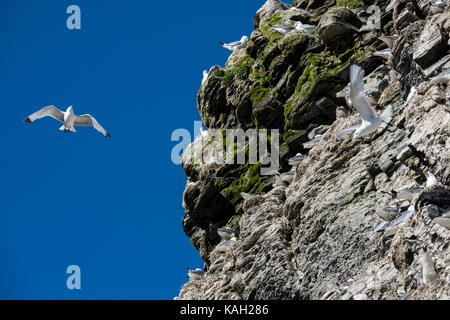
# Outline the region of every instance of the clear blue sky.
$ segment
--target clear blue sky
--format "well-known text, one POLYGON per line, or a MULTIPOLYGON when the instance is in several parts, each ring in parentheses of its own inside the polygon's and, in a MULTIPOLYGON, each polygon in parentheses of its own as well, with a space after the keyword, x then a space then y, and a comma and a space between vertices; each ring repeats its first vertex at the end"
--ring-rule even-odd
POLYGON ((171 163, 170 152, 175 143, 170 140, 171 132, 179 127, 193 131, 194 120, 201 120, 196 107, 196 94, 201 82, 203 70, 217 64, 223 66, 230 53, 217 43, 237 40, 253 31, 253 15, 265 0, 189 1, 31 0, 1 0, 0 5, 0 103, 2 114, 0 132, 0 299, 173 299, 186 281, 186 267, 203 267, 202 261, 182 229, 183 210, 179 209, 186 179, 181 167, 171 163), (93 129, 80 127, 76 134, 57 131, 61 124, 49 117, 27 125, 22 120, 37 109, 52 104, 63 109, 72 104, 77 114, 90 113, 113 135, 109 140, 93 129), (66 267, 73 264, 79 265, 82 273, 82 290, 70 292, 66 287, 66 267), (73 3, 80 6, 82 14, 82 30, 71 31, 66 28, 66 8, 73 3))

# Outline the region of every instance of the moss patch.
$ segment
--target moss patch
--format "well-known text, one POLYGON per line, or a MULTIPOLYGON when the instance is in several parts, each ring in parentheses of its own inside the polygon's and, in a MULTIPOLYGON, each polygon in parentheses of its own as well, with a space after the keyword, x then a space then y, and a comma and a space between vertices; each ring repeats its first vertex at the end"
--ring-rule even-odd
POLYGON ((250 93, 250 97, 253 102, 257 102, 261 100, 267 96, 268 94, 268 89, 265 88, 258 82, 253 88, 250 93))
POLYGON ((312 96, 316 87, 319 82, 332 82, 338 73, 348 66, 352 60, 358 61, 364 58, 370 50, 370 47, 360 48, 360 44, 356 43, 354 47, 349 49, 345 52, 337 56, 328 51, 317 53, 309 53, 303 56, 300 63, 300 67, 303 71, 299 78, 293 95, 285 104, 284 108, 285 122, 285 131, 292 129, 291 125, 292 113, 295 109, 299 111, 309 107, 313 104, 312 96))
POLYGON ((360 0, 337 0, 336 5, 336 6, 341 7, 347 7, 350 9, 354 9, 356 8, 365 6, 365 5, 364 1, 360 0))
POLYGON ((268 178, 264 176, 260 176, 261 163, 256 163, 258 164, 250 165, 247 171, 236 180, 232 182, 230 186, 223 190, 221 193, 231 200, 233 204, 237 205, 241 197, 241 192, 252 193, 258 193, 262 191, 268 182, 268 178))
POLYGON ((245 80, 248 79, 250 72, 252 67, 255 62, 251 57, 246 57, 238 64, 237 64, 230 68, 225 70, 219 70, 223 72, 222 86, 226 86, 232 82, 236 77, 241 80, 245 80))

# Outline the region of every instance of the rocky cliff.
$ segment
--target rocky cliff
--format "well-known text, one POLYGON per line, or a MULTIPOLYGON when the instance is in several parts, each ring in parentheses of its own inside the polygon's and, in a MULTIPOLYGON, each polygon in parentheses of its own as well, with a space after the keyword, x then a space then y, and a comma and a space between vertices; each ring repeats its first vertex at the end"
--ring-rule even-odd
POLYGON ((205 262, 206 278, 185 283, 178 299, 450 299, 450 232, 446 216, 450 214, 450 106, 449 55, 450 3, 442 10, 434 8, 430 1, 398 0, 387 11, 388 1, 332 0, 296 0, 290 5, 274 0, 268 0, 254 16, 254 29, 245 48, 233 52, 224 67, 214 66, 198 93, 198 110, 207 129, 280 129, 280 172, 289 171, 288 159, 300 152, 307 158, 298 165, 293 181, 289 185, 272 187, 273 177, 260 175, 261 163, 227 164, 193 161, 197 139, 182 156, 184 170, 189 179, 183 197, 186 212, 183 221, 184 230, 205 262), (356 63, 365 70, 365 91, 379 114, 390 104, 394 117, 385 130, 359 139, 339 139, 340 131, 361 121, 348 95, 336 96, 349 82, 349 66, 356 63), (314 32, 293 31, 284 36, 271 29, 272 25, 293 25, 296 21, 317 26, 314 32), (440 184, 421 189, 408 200, 399 196, 399 190, 426 185, 425 170, 434 173, 440 184), (238 239, 223 251, 217 230, 227 226, 235 231, 238 239), (304 143, 322 133, 323 138, 310 149, 304 149, 304 143), (392 51, 382 51, 388 45, 378 37, 396 35, 391 40, 392 51), (396 210, 389 217, 383 216, 383 208, 395 206, 396 210), (336 108, 345 105, 347 116, 336 116, 336 108), (405 218, 411 207, 413 214, 405 218))

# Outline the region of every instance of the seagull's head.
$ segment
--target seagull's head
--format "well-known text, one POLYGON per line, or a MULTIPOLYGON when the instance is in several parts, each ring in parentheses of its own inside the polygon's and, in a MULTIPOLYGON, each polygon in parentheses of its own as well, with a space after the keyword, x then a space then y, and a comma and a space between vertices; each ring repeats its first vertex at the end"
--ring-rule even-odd
POLYGON ((73 111, 73 106, 69 106, 67 109, 67 111, 73 111))
POLYGON ((241 43, 245 43, 248 39, 248 37, 247 36, 243 36, 241 39, 241 43))
POLYGON ((297 21, 294 26, 298 29, 299 28, 302 26, 302 22, 301 21, 297 21))

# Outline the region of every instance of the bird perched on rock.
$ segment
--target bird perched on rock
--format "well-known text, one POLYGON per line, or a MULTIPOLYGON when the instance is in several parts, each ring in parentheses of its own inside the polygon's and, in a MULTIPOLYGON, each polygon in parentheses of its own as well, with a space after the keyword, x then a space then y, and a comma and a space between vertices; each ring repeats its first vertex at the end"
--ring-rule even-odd
POLYGON ((187 268, 188 273, 188 277, 190 281, 197 280, 203 280, 205 277, 205 272, 198 268, 194 270, 187 268))
POLYGON ((378 56, 384 59, 389 61, 390 60, 392 56, 392 52, 391 48, 387 48, 379 51, 375 51, 373 54, 374 56, 378 56))
POLYGON ((226 252, 226 251, 231 245, 237 241, 237 239, 236 237, 232 237, 231 239, 220 242, 216 247, 216 250, 219 252, 226 252))
POLYGON ((323 138, 323 135, 316 135, 314 138, 307 142, 303 143, 303 148, 306 149, 311 149, 316 145, 321 142, 322 142, 323 138))
POLYGON ((301 26, 302 26, 302 23, 298 21, 297 21, 294 26, 288 25, 281 25, 271 26, 271 28, 279 33, 284 36, 291 32, 291 31, 298 30, 296 31, 301 31, 303 30, 301 26))
POLYGON ((435 223, 446 228, 450 230, 450 216, 440 216, 442 217, 438 217, 433 220, 435 223))
POLYGON ((227 228, 218 228, 217 230, 218 234, 221 238, 223 240, 229 240, 235 236, 235 232, 229 227, 225 227, 227 228))
POLYGON ((291 7, 289 10, 295 11, 298 12, 303 13, 311 17, 316 17, 316 15, 305 10, 300 8, 295 7, 291 7))
POLYGON ((413 204, 411 204, 408 209, 404 212, 392 222, 388 225, 390 226, 386 229, 384 236, 385 238, 390 237, 394 235, 405 225, 406 225, 409 220, 416 212, 415 208, 413 204))
POLYGON ((272 186, 275 188, 276 187, 280 187, 280 186, 284 187, 288 185, 281 177, 280 174, 277 174, 273 176, 273 182, 272 186))
POLYGON ((381 40, 388 45, 389 48, 391 48, 393 47, 393 43, 398 37, 398 35, 386 36, 382 34, 379 37, 380 41, 381 40))
POLYGON ((416 86, 412 86, 405 102, 407 104, 408 104, 416 93, 417 92, 417 88, 416 86))
POLYGON ((72 106, 69 106, 65 112, 62 111, 52 105, 53 106, 47 106, 32 114, 24 120, 26 123, 30 123, 38 119, 45 117, 51 117, 63 123, 63 125, 58 129, 66 132, 70 131, 76 133, 75 126, 92 126, 98 131, 102 133, 105 137, 110 138, 110 134, 100 125, 94 117, 88 114, 81 115, 79 116, 74 114, 72 106))
POLYGON ((255 194, 251 194, 243 192, 240 193, 240 194, 243 199, 246 200, 247 200, 255 196, 255 194))
POLYGON ((293 166, 290 171, 280 174, 280 177, 282 181, 288 184, 292 183, 293 180, 295 176, 296 172, 296 166, 293 166))
POLYGON ((444 12, 445 9, 447 5, 445 2, 441 1, 436 1, 438 2, 431 3, 429 8, 428 13, 429 15, 433 15, 444 12))
POLYGON ((395 205, 393 206, 391 206, 376 210, 376 212, 375 213, 382 219, 386 221, 391 221, 395 219, 399 212, 399 208, 395 205))
POLYGON ((426 187, 431 187, 439 184, 439 182, 436 176, 432 173, 428 171, 425 171, 424 173, 427 178, 426 187))
POLYGON ((303 24, 302 22, 298 21, 296 24, 296 29, 300 31, 303 31, 307 33, 311 33, 315 31, 317 27, 317 26, 312 25, 308 24, 303 24))
POLYGON ((200 132, 202 137, 204 138, 208 137, 209 134, 208 131, 203 128, 200 128, 200 132))
POLYGON ((387 125, 392 119, 392 108, 390 104, 379 117, 373 108, 370 104, 364 89, 364 84, 363 80, 364 76, 364 70, 360 67, 356 65, 351 65, 350 70, 350 96, 352 104, 361 116, 362 122, 361 124, 345 129, 338 134, 338 139, 342 136, 346 137, 349 133, 354 131, 354 137, 357 138, 368 135, 376 131, 381 132, 385 129, 387 125))
POLYGON ((449 81, 450 79, 450 68, 443 69, 440 73, 433 77, 428 80, 430 80, 430 84, 434 85, 436 84, 445 83, 449 81))
POLYGON ((347 113, 345 108, 342 106, 340 106, 336 108, 336 119, 347 117, 347 113))
POLYGON ((239 49, 241 49, 245 48, 248 38, 247 36, 243 36, 240 41, 230 42, 232 43, 227 43, 219 42, 222 46, 223 47, 233 52, 239 49))
POLYGON ((289 165, 293 166, 297 166, 306 159, 306 156, 301 154, 302 153, 297 153, 296 155, 288 160, 289 165))
POLYGON ((427 284, 433 281, 437 276, 432 258, 428 252, 424 252, 421 256, 420 258, 420 262, 422 266, 422 280, 424 284, 427 284))
POLYGON ((201 84, 203 85, 206 81, 209 75, 209 71, 205 70, 203 72, 203 76, 201 84))
POLYGON ((421 186, 418 186, 403 188, 399 190, 392 190, 389 194, 394 198, 400 199, 402 200, 406 200, 410 202, 419 194, 424 191, 425 188, 431 187, 439 184, 439 183, 436 177, 433 173, 425 171, 424 173, 427 179, 425 187, 421 186))

